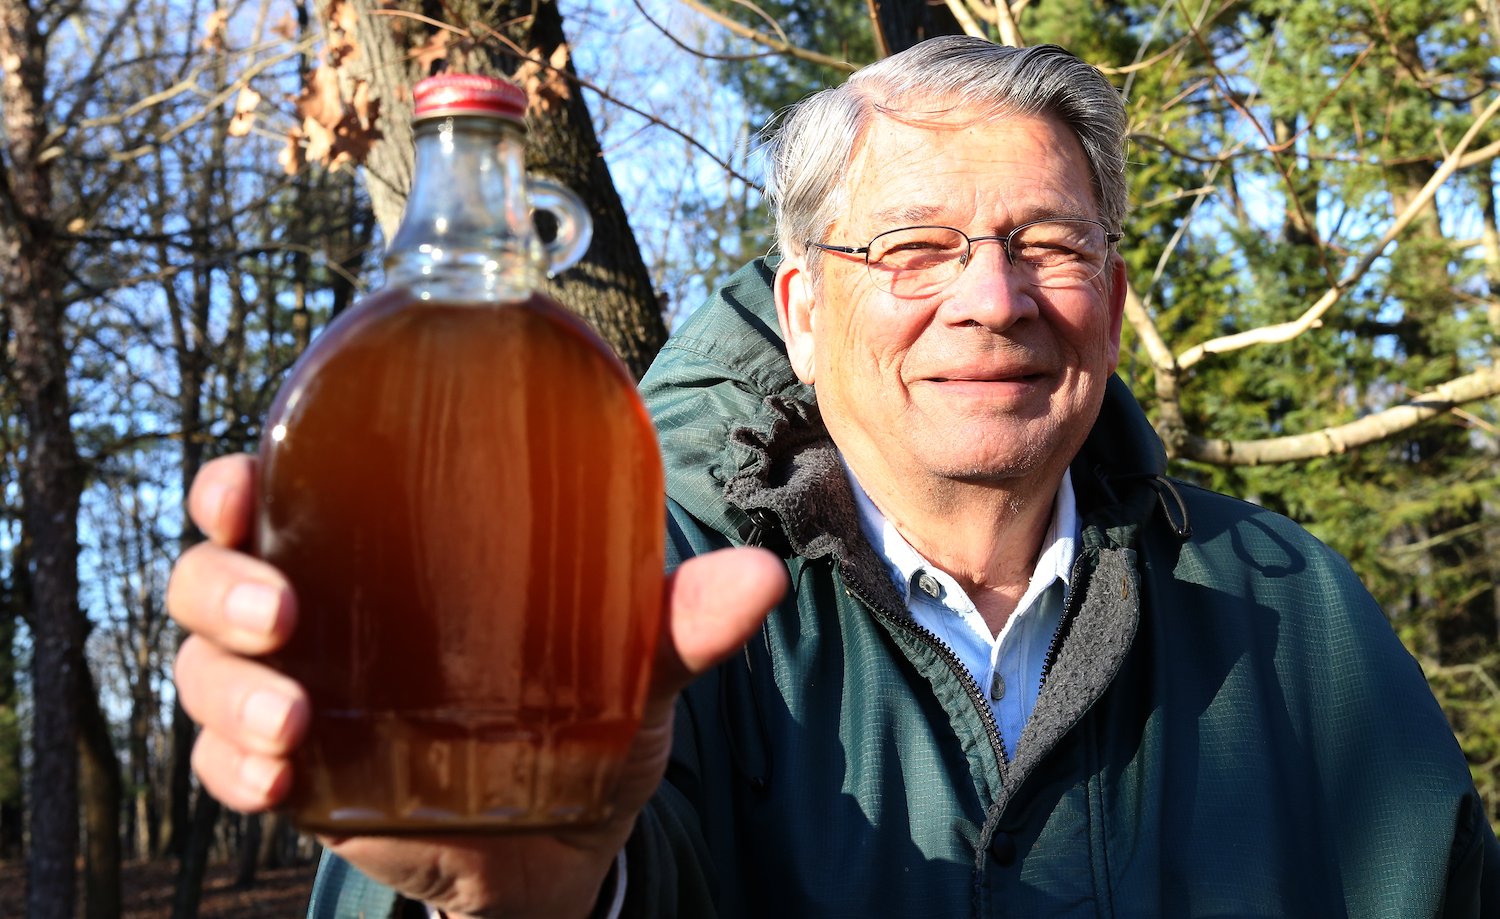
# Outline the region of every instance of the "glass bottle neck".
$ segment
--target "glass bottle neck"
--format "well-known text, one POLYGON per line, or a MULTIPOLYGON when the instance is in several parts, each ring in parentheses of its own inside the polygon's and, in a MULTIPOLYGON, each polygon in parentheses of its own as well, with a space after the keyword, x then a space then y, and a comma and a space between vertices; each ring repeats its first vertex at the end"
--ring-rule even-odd
POLYGON ((480 116, 458 116, 420 121, 416 126, 414 177, 403 218, 385 254, 386 285, 406 287, 422 299, 493 302, 522 299, 542 284, 545 270, 544 251, 531 222, 524 167, 524 135, 521 127, 503 119, 480 116))

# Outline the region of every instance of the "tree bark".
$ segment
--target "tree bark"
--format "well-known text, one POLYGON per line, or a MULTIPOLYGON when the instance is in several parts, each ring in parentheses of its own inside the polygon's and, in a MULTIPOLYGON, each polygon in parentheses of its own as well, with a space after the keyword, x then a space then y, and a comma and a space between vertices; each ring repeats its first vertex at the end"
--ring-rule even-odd
POLYGON ((109 726, 100 706, 99 694, 86 662, 79 669, 79 751, 82 762, 81 779, 85 833, 85 916, 89 919, 119 919, 123 909, 121 882, 121 833, 120 818, 123 795, 119 760, 114 748, 109 726))
POLYGON ((34 712, 30 804, 31 810, 27 910, 34 919, 73 915, 78 835, 77 691, 82 658, 82 619, 78 610, 78 510, 84 476, 73 433, 67 380, 68 358, 61 299, 63 251, 56 238, 50 160, 43 155, 46 138, 45 43, 32 7, 21 0, 0 0, 0 110, 3 114, 4 171, 0 183, 0 290, 14 337, 14 377, 27 430, 21 484, 33 579, 33 674, 34 712))
POLYGON ((195 804, 174 894, 171 919, 196 919, 199 913, 203 880, 206 874, 209 850, 215 827, 221 812, 220 804, 204 790, 199 789, 195 804))
POLYGON ((22 752, 23 739, 20 726, 18 673, 15 652, 16 626, 25 610, 31 609, 28 568, 25 556, 25 540, 20 540, 12 548, 10 566, 12 577, 5 603, 0 608, 0 732, 0 778, 0 857, 0 863, 19 858, 24 854, 24 808, 22 752))
POLYGON ((941 3, 930 3, 923 0, 869 0, 878 34, 877 47, 883 48, 886 54, 897 54, 931 37, 963 34, 964 30, 949 8, 941 3))
POLYGON ((259 865, 264 830, 262 814, 248 814, 242 816, 243 831, 239 840, 238 863, 234 885, 237 889, 248 890, 254 886, 259 865))
POLYGON ((256 857, 259 868, 269 870, 276 869, 288 863, 288 853, 295 840, 295 831, 285 816, 278 812, 271 812, 260 816, 262 826, 260 844, 256 857))

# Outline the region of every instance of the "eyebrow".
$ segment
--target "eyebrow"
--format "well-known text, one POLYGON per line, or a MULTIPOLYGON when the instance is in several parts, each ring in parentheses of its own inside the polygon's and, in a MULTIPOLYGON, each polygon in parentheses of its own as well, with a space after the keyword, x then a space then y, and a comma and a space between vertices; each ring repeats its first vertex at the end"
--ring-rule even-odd
POLYGON ((919 204, 908 204, 889 208, 876 212, 871 219, 878 225, 906 225, 919 224, 933 219, 942 211, 937 205, 919 204))
MULTIPOLYGON (((928 225, 939 219, 943 209, 939 206, 928 204, 905 204, 878 211, 871 217, 876 226, 893 227, 928 225)), ((1015 222, 1016 226, 1032 221, 1051 218, 1099 219, 1087 213, 1087 209, 1068 203, 1054 209, 1040 210, 1028 213, 1015 222)))

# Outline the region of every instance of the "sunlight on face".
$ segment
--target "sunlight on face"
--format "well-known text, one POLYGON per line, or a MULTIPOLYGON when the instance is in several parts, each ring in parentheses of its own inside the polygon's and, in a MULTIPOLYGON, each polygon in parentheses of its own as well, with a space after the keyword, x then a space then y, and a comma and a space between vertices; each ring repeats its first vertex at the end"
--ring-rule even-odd
MULTIPOLYGON (((1072 286, 1040 288, 1007 262, 1000 242, 976 242, 970 262, 949 285, 927 296, 898 298, 874 285, 861 256, 826 253, 812 311, 814 386, 830 432, 866 488, 920 488, 946 481, 1046 480, 1061 474, 1091 428, 1118 356, 1120 309, 1108 290, 1116 255, 1098 278, 1072 286)), ((849 209, 833 224, 826 242, 861 247, 878 234, 917 223, 953 226, 972 236, 1003 234, 1024 223, 1047 217, 1098 217, 1085 155, 1073 132, 1052 118, 1014 117, 989 122, 917 127, 881 117, 872 126, 849 172, 849 209)))

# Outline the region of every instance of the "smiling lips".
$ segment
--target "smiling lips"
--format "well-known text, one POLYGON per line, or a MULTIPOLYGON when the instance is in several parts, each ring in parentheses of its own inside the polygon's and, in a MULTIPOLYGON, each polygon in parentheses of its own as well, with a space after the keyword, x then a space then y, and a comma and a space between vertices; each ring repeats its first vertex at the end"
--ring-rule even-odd
POLYGON ((1017 368, 1008 370, 956 370, 945 374, 925 376, 926 381, 936 383, 971 383, 975 384, 996 383, 1032 383, 1044 376, 1043 371, 1030 368, 1017 368))

